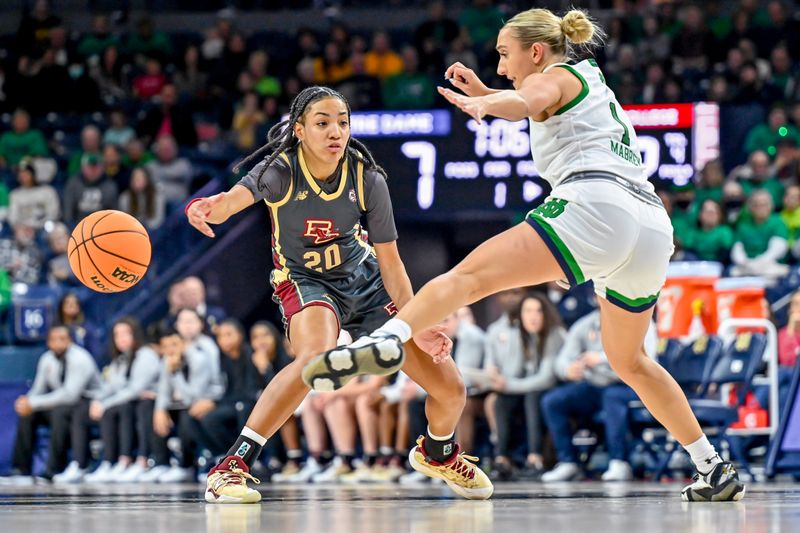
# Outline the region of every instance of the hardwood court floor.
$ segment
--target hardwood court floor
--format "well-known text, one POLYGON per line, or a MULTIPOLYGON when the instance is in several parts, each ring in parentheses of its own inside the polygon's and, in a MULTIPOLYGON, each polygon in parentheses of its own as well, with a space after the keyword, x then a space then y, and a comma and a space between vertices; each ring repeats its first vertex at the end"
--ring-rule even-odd
POLYGON ((746 498, 739 503, 690 504, 679 501, 679 486, 648 483, 607 484, 590 482, 548 485, 532 483, 499 484, 492 500, 479 502, 462 500, 445 487, 426 484, 415 486, 383 485, 342 486, 338 485, 316 486, 260 485, 264 501, 255 505, 206 505, 202 500, 202 485, 86 485, 68 486, 38 485, 22 487, 0 486, 0 533, 117 533, 252 532, 256 531, 334 533, 374 532, 379 533, 480 533, 485 532, 598 533, 607 532, 644 533, 733 533, 744 532, 763 533, 800 532, 800 484, 749 484, 746 498))

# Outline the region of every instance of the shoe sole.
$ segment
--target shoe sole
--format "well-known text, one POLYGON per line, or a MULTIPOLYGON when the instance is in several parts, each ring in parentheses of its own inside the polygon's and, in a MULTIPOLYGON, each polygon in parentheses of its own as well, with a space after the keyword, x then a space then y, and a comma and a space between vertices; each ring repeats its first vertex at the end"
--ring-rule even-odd
POLYGON ((710 496, 710 497, 690 488, 683 490, 681 494, 681 500, 688 502, 719 502, 740 501, 744 496, 746 492, 746 486, 737 479, 730 479, 720 487, 718 491, 710 496))
POLYGON ((205 499, 207 503, 216 504, 247 504, 258 503, 261 499, 261 494, 257 491, 249 492, 245 498, 236 498, 224 495, 217 497, 208 489, 205 493, 205 499))
POLYGON ((354 377, 365 374, 384 376, 392 374, 400 370, 403 364, 405 355, 403 346, 396 337, 391 336, 359 347, 342 346, 328 351, 309 362, 302 371, 303 382, 312 389, 319 392, 331 392, 341 388, 354 377))
POLYGON ((412 468, 416 471, 431 478, 440 479, 444 481, 454 492, 463 497, 470 500, 485 500, 490 498, 494 489, 493 485, 482 489, 469 489, 452 482, 434 470, 430 469, 415 459, 416 446, 410 451, 408 460, 412 468))

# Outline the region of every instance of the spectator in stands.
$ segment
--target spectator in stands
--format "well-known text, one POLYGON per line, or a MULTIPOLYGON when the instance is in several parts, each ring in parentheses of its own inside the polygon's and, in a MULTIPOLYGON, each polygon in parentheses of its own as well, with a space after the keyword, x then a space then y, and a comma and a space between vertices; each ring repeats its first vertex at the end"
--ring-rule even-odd
POLYGON ((521 350, 508 352, 490 362, 492 381, 491 389, 498 393, 495 408, 498 439, 493 472, 499 480, 508 480, 514 476, 514 465, 511 455, 512 426, 514 415, 519 412, 524 412, 527 438, 527 456, 524 468, 518 476, 529 479, 539 478, 543 470, 543 453, 542 423, 539 404, 542 394, 556 385, 555 361, 563 345, 566 334, 557 311, 547 298, 539 293, 530 293, 523 298, 516 313, 520 317, 515 333, 521 350))
POLYGON ((789 123, 787 114, 785 108, 781 106, 776 106, 771 109, 768 116, 767 122, 757 125, 749 131, 745 140, 745 150, 749 155, 756 151, 763 151, 770 155, 774 156, 777 151, 777 145, 782 139, 787 138, 793 141, 796 147, 800 147, 800 130, 795 126, 789 123))
POLYGON ((731 251, 731 258, 734 265, 731 272, 735 276, 744 276, 748 275, 761 276, 768 278, 778 278, 788 273, 788 267, 782 262, 788 250, 788 230, 785 224, 778 214, 773 213, 774 207, 771 195, 765 190, 757 190, 747 199, 747 210, 750 217, 744 217, 739 222, 736 228, 734 245, 731 251))
MULTIPOLYGON (((558 463, 555 468, 542 476, 543 482, 571 481, 581 478, 582 474, 572 442, 573 433, 569 420, 573 418, 583 421, 589 421, 601 410, 603 393, 606 387, 620 381, 610 366, 602 348, 599 311, 595 311, 574 323, 569 331, 565 342, 555 361, 555 372, 557 377, 566 383, 544 394, 541 403, 541 409, 547 428, 553 437, 558 463)), ((606 422, 624 424, 623 420, 610 421, 606 422)))
POLYGON ((68 174, 71 176, 78 173, 82 166, 84 155, 92 155, 102 159, 102 153, 101 132, 97 126, 90 124, 83 127, 80 135, 81 149, 72 154, 68 164, 68 174))
POLYGON ((797 50, 800 45, 800 41, 798 24, 794 16, 787 15, 786 11, 786 7, 782 1, 773 0, 768 3, 767 8, 767 14, 769 18, 769 23, 756 34, 756 42, 760 55, 767 57, 771 51, 785 45, 790 50, 797 50))
POLYGON ((430 75, 440 75, 445 66, 444 52, 448 50, 452 42, 459 36, 460 30, 457 23, 446 16, 446 9, 443 1, 434 1, 429 6, 429 18, 416 28, 414 32, 414 43, 420 62, 420 70, 430 75))
POLYGON ((665 86, 666 76, 663 65, 658 62, 654 62, 647 65, 644 82, 639 102, 647 104, 658 103, 665 101, 665 86))
POLYGON ((666 33, 661 31, 658 19, 655 15, 648 15, 644 17, 642 24, 643 34, 640 40, 636 45, 640 60, 644 64, 648 64, 652 62, 661 62, 667 59, 670 55, 671 43, 670 37, 666 33))
POLYGON ((379 79, 366 73, 365 62, 365 53, 356 51, 351 54, 350 61, 352 68, 352 74, 348 77, 342 80, 335 88, 346 97, 353 110, 373 110, 382 107, 381 96, 381 87, 379 79))
POLYGON ((156 159, 144 166, 150 173, 155 184, 163 189, 164 197, 170 207, 182 203, 188 198, 190 185, 192 177, 192 168, 188 159, 178 156, 178 148, 175 138, 169 135, 162 135, 155 144, 156 159))
POLYGON ((148 433, 143 431, 143 425, 136 420, 139 398, 144 393, 154 394, 158 383, 161 365, 158 354, 145 343, 144 336, 139 322, 134 317, 124 317, 115 321, 112 330, 110 362, 103 370, 100 389, 95 393, 83 420, 88 427, 91 421, 99 424, 103 448, 103 460, 96 470, 84 478, 88 482, 112 482, 134 481, 146 471, 149 448, 148 433), (138 452, 135 463, 133 453, 137 448, 138 452))
POLYGON ((788 240, 788 244, 795 257, 798 257, 798 250, 795 250, 795 245, 800 237, 800 186, 796 185, 791 185, 785 189, 783 200, 783 209, 780 214, 783 221, 787 228, 789 235, 788 240))
POLYGON ((116 105, 126 100, 130 92, 129 81, 130 65, 125 64, 120 57, 120 48, 114 44, 105 48, 99 62, 89 61, 91 78, 96 82, 99 88, 102 100, 116 105))
POLYGON ((312 61, 316 58, 320 56, 320 49, 316 35, 312 29, 308 28, 300 28, 297 32, 296 37, 296 41, 291 59, 288 63, 295 65, 306 59, 311 59, 312 61))
POLYGON ((119 209, 135 217, 149 230, 153 230, 159 227, 164 221, 166 205, 163 192, 153 181, 148 169, 143 166, 132 170, 129 187, 120 194, 119 203, 119 209))
POLYGON ((494 6, 492 0, 473 0, 472 6, 463 9, 459 17, 459 25, 465 30, 476 50, 483 54, 490 50, 493 51, 496 37, 504 22, 504 16, 498 7, 494 6))
POLYGON ((47 46, 50 36, 50 31, 61 24, 61 18, 51 12, 50 7, 50 3, 46 0, 36 0, 31 10, 24 10, 16 36, 17 46, 17 51, 21 54, 30 54, 47 46))
POLYGON ((67 327, 74 342, 79 346, 87 350, 99 361, 103 355, 104 350, 101 344, 101 330, 97 325, 87 318, 83 310, 82 304, 77 294, 73 292, 68 292, 61 299, 58 306, 56 319, 58 323, 67 327))
POLYGON ((403 60, 391 47, 389 35, 384 31, 377 31, 373 36, 372 47, 365 57, 365 69, 368 74, 384 80, 390 76, 401 73, 404 67, 403 60))
POLYGON ((182 67, 174 74, 173 79, 180 100, 189 103, 190 107, 195 102, 204 99, 207 91, 208 79, 208 75, 201 66, 199 52, 197 46, 191 45, 186 48, 183 57, 182 67))
POLYGON ((672 45, 672 56, 676 63, 677 73, 683 73, 687 71, 699 76, 709 65, 709 55, 714 45, 713 35, 706 25, 703 13, 700 7, 696 5, 690 5, 685 8, 684 14, 683 27, 673 40, 672 45))
POLYGON ((40 157, 46 157, 48 153, 47 144, 43 135, 39 130, 30 128, 30 115, 23 109, 17 109, 12 116, 12 130, 0 135, 0 167, 16 167, 25 156, 40 157))
POLYGON ((126 44, 126 52, 137 59, 137 63, 142 64, 142 59, 146 57, 155 57, 164 62, 168 61, 172 55, 172 46, 168 36, 163 32, 155 30, 154 21, 148 16, 143 16, 137 22, 136 27, 136 31, 129 34, 126 44))
POLYGON ((171 84, 166 84, 161 91, 160 98, 160 106, 150 110, 139 125, 139 134, 145 143, 156 141, 163 136, 172 136, 177 143, 182 146, 193 147, 197 146, 197 135, 191 114, 181 106, 177 104, 177 92, 175 86, 171 84))
POLYGON ((12 190, 9 196, 9 221, 11 225, 23 224, 40 230, 47 221, 58 221, 60 212, 60 204, 57 193, 51 186, 38 184, 36 174, 36 170, 30 158, 23 158, 20 163, 17 172, 18 187, 12 190))
POLYGON ((146 149, 145 144, 139 139, 134 137, 125 145, 125 154, 123 157, 123 164, 129 169, 143 167, 155 159, 152 153, 146 149))
POLYGON ((696 255, 698 259, 710 261, 717 261, 728 264, 731 248, 734 241, 733 231, 726 223, 726 218, 721 205, 718 201, 709 198, 701 203, 696 227, 688 233, 682 244, 685 249, 696 255))
POLYGON ((779 207, 782 203, 784 188, 783 184, 774 177, 770 164, 769 157, 765 151, 757 150, 750 154, 747 164, 736 168, 731 173, 728 179, 737 179, 742 186, 745 195, 749 197, 756 190, 763 189, 770 193, 774 205, 779 207))
POLYGON ((69 224, 74 224, 94 212, 105 209, 117 209, 118 191, 115 183, 104 175, 102 161, 99 156, 92 154, 85 154, 81 161, 80 174, 75 175, 68 180, 64 190, 63 204, 64 220, 69 224))
POLYGON ((710 199, 719 202, 723 200, 723 185, 725 177, 721 159, 717 158, 706 163, 701 171, 695 191, 695 197, 694 199, 695 205, 701 205, 705 200, 710 199))
POLYGON ((207 304, 206 295, 206 288, 204 283, 198 276, 188 276, 182 280, 181 284, 183 301, 185 306, 193 309, 204 319, 206 329, 213 332, 218 324, 227 317, 226 311, 221 307, 207 304))
POLYGON ((469 47, 465 36, 460 36, 452 42, 448 51, 444 58, 444 62, 447 66, 457 62, 460 62, 468 68, 475 70, 479 70, 479 64, 477 56, 475 54, 469 47))
POLYGON ((745 198, 743 189, 740 183, 733 181, 726 181, 723 187, 723 203, 724 210, 727 216, 727 221, 730 226, 735 227, 743 213, 742 210, 745 204, 745 198))
MULTIPOLYGON (((797 365, 798 357, 800 353, 800 290, 795 290, 791 297, 786 326, 780 329, 778 333, 778 358, 779 366, 777 379, 779 383, 779 405, 782 410, 786 404, 794 370, 797 365)), ((756 387, 756 397, 763 408, 769 409, 769 387, 756 387)))
POLYGON ((333 42, 328 42, 325 46, 323 56, 313 59, 314 65, 314 80, 316 83, 334 85, 354 74, 351 62, 337 43, 333 42))
POLYGON ((105 176, 116 184, 118 190, 124 190, 128 188, 130 179, 130 171, 122 162, 122 156, 118 147, 112 144, 108 144, 103 147, 102 155, 103 169, 105 176))
POLYGON ((42 253, 36 243, 35 238, 35 228, 24 224, 13 225, 13 237, 7 238, 0 238, 0 269, 6 271, 13 282, 34 285, 40 282, 42 266, 42 253))
POLYGON ((461 321, 455 312, 442 321, 445 334, 453 340, 452 356, 462 374, 467 390, 467 400, 456 430, 457 437, 462 448, 467 454, 475 454, 475 430, 476 418, 482 417, 484 412, 484 401, 487 395, 485 383, 481 383, 473 376, 473 372, 480 371, 484 366, 485 334, 480 328, 466 321, 461 321))
POLYGON ((256 50, 250 54, 247 70, 253 80, 255 92, 263 97, 270 96, 279 96, 281 93, 281 84, 279 79, 274 76, 269 74, 269 56, 264 50, 256 50))
POLYGON ((435 99, 435 88, 433 82, 427 74, 419 72, 417 52, 413 47, 408 46, 403 49, 402 53, 404 72, 389 77, 384 80, 383 101, 385 106, 390 109, 427 109, 433 106, 435 99))
POLYGON ((224 394, 216 401, 207 398, 196 400, 189 410, 189 414, 195 421, 198 438, 211 452, 214 456, 221 456, 227 451, 229 434, 243 428, 263 386, 259 374, 252 362, 250 348, 247 344, 244 329, 237 319, 227 319, 219 325, 216 336, 221 355, 221 369, 225 384, 224 394))
POLYGON ((82 442, 72 442, 74 458, 65 471, 72 418, 77 407, 88 402, 89 395, 99 387, 99 379, 96 365, 90 354, 72 342, 67 327, 57 325, 50 328, 47 337, 47 350, 39 359, 33 383, 28 393, 17 398, 14 404, 15 411, 19 417, 12 461, 14 475, 31 476, 36 440, 36 429, 40 426, 49 426, 51 431, 47 463, 44 476, 68 482, 81 480, 88 463, 88 438, 82 442))
POLYGON ((51 286, 58 287, 77 286, 79 283, 69 264, 69 259, 67 253, 70 234, 65 224, 61 222, 55 222, 52 226, 47 235, 49 249, 46 269, 47 281, 51 286))
POLYGON ((259 98, 256 92, 251 91, 245 93, 234 115, 232 126, 231 128, 234 135, 236 146, 242 151, 248 152, 252 150, 256 143, 256 133, 259 127, 266 122, 266 117, 259 107, 259 98))
POLYGON ((164 75, 161 63, 156 57, 148 57, 145 63, 145 69, 143 73, 133 79, 133 95, 146 103, 162 92, 163 88, 168 82, 167 77, 164 75))
POLYGON ((78 53, 86 59, 92 56, 102 56, 106 48, 112 46, 119 47, 118 39, 110 31, 108 17, 103 14, 95 14, 92 19, 92 26, 91 33, 84 35, 78 46, 78 53))
POLYGON ((109 116, 109 126, 103 134, 102 143, 105 145, 111 144, 123 148, 136 136, 136 132, 127 122, 127 118, 123 110, 119 107, 110 109, 109 116))
POLYGON ((211 92, 221 99, 234 92, 238 75, 246 68, 248 57, 246 42, 240 33, 233 33, 228 40, 223 56, 212 64, 210 68, 209 83, 211 92))
POLYGON ((671 196, 671 209, 670 216, 673 227, 675 240, 682 243, 687 239, 695 224, 694 219, 694 213, 692 206, 695 199, 695 188, 694 183, 690 182, 682 185, 672 184, 670 187, 673 194, 671 196))
POLYGON ((205 32, 205 38, 201 46, 202 55, 205 60, 209 61, 219 59, 223 54, 225 46, 233 31, 234 19, 234 13, 230 10, 224 9, 217 13, 217 17, 214 26, 205 32))
POLYGON ((213 371, 209 365, 207 357, 200 351, 187 349, 185 341, 177 331, 169 329, 162 332, 159 344, 163 359, 157 389, 157 394, 153 416, 153 426, 156 436, 153 443, 155 458, 155 466, 141 476, 139 481, 165 483, 186 482, 192 479, 195 460, 196 435, 189 411, 198 400, 208 398, 208 390, 211 384, 213 371), (169 452, 166 441, 175 426, 180 440, 181 452, 180 465, 169 467, 169 452))
POLYGON ((52 54, 53 58, 52 60, 55 65, 65 68, 78 63, 78 58, 68 40, 67 29, 63 26, 56 26, 50 30, 49 43, 46 52, 52 54))
POLYGON ((749 61, 743 64, 738 72, 737 87, 731 103, 742 104, 751 104, 755 103, 763 105, 769 105, 780 99, 780 93, 778 89, 763 80, 760 76, 755 62, 749 61))
POLYGON ((796 68, 792 61, 791 55, 785 46, 780 46, 773 49, 770 54, 771 78, 772 83, 779 89, 780 89, 785 99, 791 99, 794 95, 798 79, 797 78, 798 73, 796 68))

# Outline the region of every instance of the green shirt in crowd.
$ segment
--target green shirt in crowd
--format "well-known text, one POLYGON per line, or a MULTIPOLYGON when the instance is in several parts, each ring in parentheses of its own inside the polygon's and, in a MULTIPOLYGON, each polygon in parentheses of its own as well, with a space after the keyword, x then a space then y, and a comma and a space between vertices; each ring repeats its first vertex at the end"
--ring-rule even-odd
POLYGON ((800 237, 800 207, 793 210, 784 209, 780 214, 781 218, 787 227, 789 234, 789 245, 792 246, 795 241, 800 237))
POLYGON ((435 91, 434 84, 426 74, 415 74, 401 73, 386 79, 384 83, 383 98, 385 106, 389 109, 429 109, 434 105, 435 91))
POLYGON ((736 241, 741 242, 745 250, 746 255, 750 258, 756 257, 764 253, 768 249, 769 240, 773 237, 781 237, 788 240, 789 233, 786 225, 778 214, 773 214, 760 224, 756 224, 752 219, 740 221, 736 229, 736 241))
POLYGON ((683 247, 694 253, 702 260, 727 262, 729 261, 730 251, 734 241, 734 234, 732 229, 728 225, 721 224, 709 230, 695 229, 689 233, 683 247))
POLYGON ((741 180, 740 183, 746 197, 752 196, 753 192, 759 189, 763 189, 770 193, 774 203, 776 210, 780 209, 782 205, 784 192, 784 187, 782 183, 775 178, 769 178, 761 183, 748 180, 741 180))
POLYGON ((113 46, 119 48, 119 43, 117 38, 111 35, 100 37, 93 35, 89 35, 82 39, 78 47, 78 52, 85 58, 102 55, 106 48, 113 46))
POLYGON ((748 133, 745 139, 745 151, 750 154, 758 150, 763 150, 771 157, 775 156, 777 152, 777 146, 779 142, 785 139, 791 140, 796 147, 800 147, 800 131, 794 126, 790 124, 782 126, 776 131, 772 131, 767 124, 760 124, 751 129, 748 133))
POLYGON ((463 10, 459 18, 459 25, 467 30, 467 32, 476 47, 481 48, 489 42, 495 40, 499 31, 504 25, 504 18, 502 13, 497 7, 491 6, 481 8, 469 7, 463 10))
POLYGON ((696 217, 692 214, 691 209, 686 211, 676 208, 674 208, 671 216, 671 220, 674 232, 675 240, 683 245, 690 237, 695 228, 695 223, 696 217))
POLYGON ((18 165, 21 159, 26 156, 48 156, 48 150, 46 141, 42 133, 37 130, 29 130, 20 134, 13 131, 7 131, 0 136, 0 156, 2 156, 8 166, 14 166, 18 165))

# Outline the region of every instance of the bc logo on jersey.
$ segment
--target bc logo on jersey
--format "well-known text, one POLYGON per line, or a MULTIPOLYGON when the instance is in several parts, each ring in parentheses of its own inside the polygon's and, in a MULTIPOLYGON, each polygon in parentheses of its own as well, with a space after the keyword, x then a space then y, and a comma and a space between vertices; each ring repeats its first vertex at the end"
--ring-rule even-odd
POLYGON ((340 236, 340 233, 333 228, 333 220, 306 219, 304 236, 314 238, 314 244, 322 244, 331 241, 340 236))

